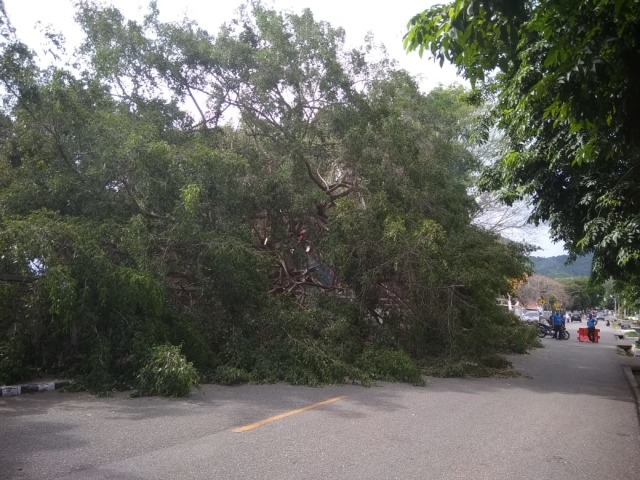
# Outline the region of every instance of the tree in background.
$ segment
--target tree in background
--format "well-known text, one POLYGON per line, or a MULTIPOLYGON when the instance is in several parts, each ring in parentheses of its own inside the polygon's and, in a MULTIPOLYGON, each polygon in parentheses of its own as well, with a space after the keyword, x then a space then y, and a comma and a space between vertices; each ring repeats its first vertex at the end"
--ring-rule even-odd
POLYGON ((570 297, 564 285, 560 282, 551 278, 539 275, 533 275, 528 278, 526 282, 518 286, 516 294, 519 302, 522 306, 537 305, 544 299, 544 307, 550 310, 555 310, 554 304, 559 304, 558 309, 566 309, 570 301, 570 297))
POLYGON ((569 298, 567 305, 567 309, 572 310, 584 311, 602 306, 605 296, 605 285, 602 284, 594 285, 588 277, 573 277, 557 279, 566 288, 569 298))
POLYGON ((506 203, 531 197, 533 209, 530 219, 535 223, 548 222, 555 240, 563 241, 573 255, 594 252, 594 274, 602 281, 610 276, 637 286, 640 261, 640 201, 638 183, 640 171, 640 122, 637 115, 640 98, 640 34, 640 4, 632 0, 590 0, 577 3, 566 0, 456 0, 420 13, 411 19, 405 41, 406 50, 428 51, 438 62, 450 61, 493 106, 487 125, 492 125, 505 133, 509 144, 501 159, 484 173, 485 188, 495 190, 506 203))

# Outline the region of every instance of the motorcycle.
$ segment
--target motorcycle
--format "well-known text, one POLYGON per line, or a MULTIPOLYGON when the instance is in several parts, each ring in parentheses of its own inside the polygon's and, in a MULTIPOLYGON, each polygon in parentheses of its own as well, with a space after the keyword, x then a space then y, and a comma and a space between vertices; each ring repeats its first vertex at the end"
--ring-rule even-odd
MULTIPOLYGON (((554 337, 554 327, 543 323, 538 323, 538 331, 537 333, 539 338, 543 338, 547 336, 554 337)), ((563 324, 561 331, 561 339, 566 340, 570 340, 570 335, 563 324)))

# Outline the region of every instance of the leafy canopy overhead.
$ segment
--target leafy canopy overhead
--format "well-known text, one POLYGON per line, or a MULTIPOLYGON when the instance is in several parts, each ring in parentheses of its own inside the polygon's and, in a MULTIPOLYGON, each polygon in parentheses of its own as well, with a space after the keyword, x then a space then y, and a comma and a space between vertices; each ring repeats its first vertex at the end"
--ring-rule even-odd
MULTIPOLYGON (((392 69, 385 58, 370 62, 369 46, 347 51, 342 30, 315 20, 308 10, 299 15, 272 11, 253 1, 214 36, 191 21, 163 23, 154 2, 143 22, 127 21, 118 10, 88 1, 78 2, 76 18, 86 35, 72 70, 58 62, 43 68, 9 28, 0 31, 0 92, 3 96, 0 136, 0 383, 21 376, 27 368, 70 370, 108 386, 110 380, 137 385, 143 393, 162 379, 148 376, 160 368, 157 359, 186 368, 181 353, 203 373, 225 383, 249 379, 313 384, 354 378, 366 382, 378 377, 420 380, 412 360, 441 354, 485 356, 497 352, 526 350, 534 337, 494 302, 528 268, 523 245, 506 243, 499 237, 470 223, 477 206, 468 190, 479 164, 465 142, 474 112, 461 89, 440 89, 424 96, 408 73, 392 69), (386 373, 382 361, 408 366, 406 372, 386 373)), ((162 382, 193 384, 190 372, 175 380, 163 374, 162 382)))
POLYGON ((571 254, 594 253, 594 272, 602 278, 612 275, 625 281, 638 282, 637 270, 640 263, 640 119, 637 114, 640 108, 640 3, 633 0, 456 0, 446 5, 436 6, 413 17, 404 41, 406 50, 428 51, 438 62, 450 61, 494 104, 490 124, 505 132, 509 142, 506 152, 484 175, 485 188, 497 190, 507 203, 527 197, 532 198, 533 210, 530 218, 534 223, 549 222, 555 240, 564 241, 571 254))

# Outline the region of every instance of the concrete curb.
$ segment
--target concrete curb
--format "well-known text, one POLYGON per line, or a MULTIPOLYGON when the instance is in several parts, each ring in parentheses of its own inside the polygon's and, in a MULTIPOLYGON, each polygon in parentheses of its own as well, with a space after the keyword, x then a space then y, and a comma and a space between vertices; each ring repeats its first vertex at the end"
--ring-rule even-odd
POLYGON ((623 365, 623 368, 625 375, 632 390, 635 400, 638 419, 640 422, 640 387, 633 372, 635 368, 627 365, 623 365))
POLYGON ((33 393, 57 390, 71 384, 71 381, 54 381, 52 382, 25 384, 12 386, 4 386, 0 387, 0 397, 4 397, 17 396, 26 393, 33 393))

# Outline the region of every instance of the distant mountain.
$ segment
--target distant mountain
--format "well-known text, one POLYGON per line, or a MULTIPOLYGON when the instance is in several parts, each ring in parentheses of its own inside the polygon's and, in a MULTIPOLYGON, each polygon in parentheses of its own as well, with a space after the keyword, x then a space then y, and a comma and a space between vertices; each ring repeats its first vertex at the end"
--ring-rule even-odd
POLYGON ((534 273, 553 278, 587 276, 591 276, 592 255, 589 255, 577 258, 576 261, 568 265, 564 265, 568 258, 567 254, 553 257, 540 257, 532 256, 531 259, 534 265, 534 273))

